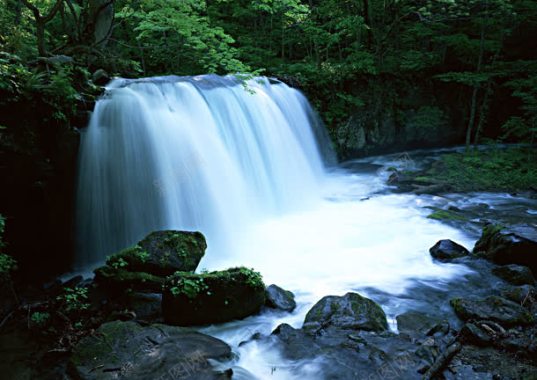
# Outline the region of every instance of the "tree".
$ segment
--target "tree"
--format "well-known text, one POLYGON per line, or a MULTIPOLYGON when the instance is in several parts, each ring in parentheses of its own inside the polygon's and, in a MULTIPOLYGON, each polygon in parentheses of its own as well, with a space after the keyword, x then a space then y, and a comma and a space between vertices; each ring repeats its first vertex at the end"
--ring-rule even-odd
POLYGON ((47 51, 45 41, 45 30, 46 26, 55 16, 63 5, 63 0, 56 0, 50 8, 43 15, 41 10, 35 5, 28 0, 20 0, 32 13, 34 18, 35 25, 38 51, 41 56, 47 56, 47 51))

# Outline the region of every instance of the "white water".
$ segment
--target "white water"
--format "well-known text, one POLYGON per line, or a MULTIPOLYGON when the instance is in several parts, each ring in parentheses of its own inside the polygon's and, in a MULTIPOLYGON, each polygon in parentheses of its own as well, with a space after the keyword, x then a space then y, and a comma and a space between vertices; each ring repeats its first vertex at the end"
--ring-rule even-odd
MULTIPOLYGON (((382 174, 374 171, 360 174, 325 168, 320 150, 327 151, 328 142, 305 98, 297 91, 282 84, 270 84, 266 79, 248 82, 248 91, 229 78, 206 76, 193 78, 163 78, 135 81, 116 80, 109 87, 108 94, 97 103, 90 125, 82 140, 78 207, 79 267, 93 265, 103 260, 106 255, 132 244, 152 230, 163 229, 200 230, 206 235, 209 247, 199 269, 221 269, 242 264, 262 272, 267 284, 275 283, 296 293, 299 306, 293 314, 272 312, 203 330, 227 341, 239 355, 234 363, 236 378, 287 379, 320 378, 315 361, 295 363, 284 360, 276 349, 269 344, 251 343, 238 347, 239 343, 258 331, 268 335, 279 323, 285 322, 300 328, 306 312, 322 296, 354 290, 366 295, 372 289, 402 296, 417 280, 438 286, 467 272, 463 266, 433 264, 427 249, 441 238, 449 238, 470 246, 470 238, 427 217, 424 207, 430 199, 410 195, 374 194, 384 188, 382 174)), ((396 302, 383 306, 390 319, 406 307, 396 302)))

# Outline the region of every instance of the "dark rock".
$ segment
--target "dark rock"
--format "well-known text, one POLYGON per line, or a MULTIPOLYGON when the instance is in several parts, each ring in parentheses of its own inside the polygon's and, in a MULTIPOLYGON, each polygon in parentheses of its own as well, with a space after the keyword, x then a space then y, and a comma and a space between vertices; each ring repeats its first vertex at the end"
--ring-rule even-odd
POLYGON ((196 274, 185 272, 177 272, 168 278, 164 287, 162 307, 164 320, 168 323, 176 325, 198 325, 224 322, 249 316, 258 312, 265 301, 265 286, 259 273, 246 268, 234 268, 223 271, 218 271, 202 274, 196 274))
POLYGON ((390 185, 398 184, 399 185, 412 184, 414 181, 415 174, 410 173, 402 171, 395 169, 390 175, 387 180, 387 183, 390 185))
POLYGON ((471 345, 463 345, 462 350, 453 358, 452 363, 448 366, 448 370, 444 372, 447 380, 452 379, 464 380, 471 379, 485 379, 489 380, 494 379, 507 379, 511 380, 518 379, 535 379, 536 368, 534 364, 523 360, 518 356, 502 349, 498 349, 494 347, 486 347, 471 345))
POLYGON ((150 234, 136 245, 111 256, 107 259, 106 266, 99 268, 95 271, 95 278, 96 282, 117 291, 128 289, 144 292, 156 293, 161 291, 166 277, 178 271, 195 271, 206 249, 206 244, 204 236, 198 232, 172 231, 157 231, 150 234))
POLYGON ((278 338, 283 345, 284 350, 287 357, 292 360, 298 360, 306 358, 311 358, 318 355, 322 352, 321 348, 314 340, 311 336, 301 329, 296 329, 285 323, 278 326, 272 333, 272 335, 278 338))
POLYGON ((417 333, 424 334, 431 330, 435 326, 438 324, 438 320, 427 315, 416 311, 408 311, 396 317, 397 325, 398 329, 400 333, 408 333, 406 334, 417 333))
POLYGON ((463 341, 471 344, 485 346, 489 345, 493 342, 493 338, 489 335, 487 331, 477 325, 473 323, 466 323, 461 330, 461 336, 463 341))
POLYGON ((504 349, 515 353, 521 357, 525 357, 532 360, 537 364, 537 327, 527 329, 512 329, 508 331, 505 338, 498 342, 498 346, 504 349))
POLYGON ((503 297, 508 299, 519 304, 524 305, 537 299, 537 292, 534 286, 526 285, 518 287, 513 287, 503 291, 502 294, 503 297))
POLYGON ((514 285, 532 285, 536 282, 531 271, 528 267, 523 266, 514 264, 509 265, 501 266, 493 269, 492 272, 493 274, 514 285))
POLYGON ((474 253, 482 256, 500 265, 513 264, 525 265, 531 269, 533 273, 537 273, 537 229, 531 226, 516 226, 508 228, 503 228, 499 226, 489 225, 483 229, 481 238, 478 240, 474 248, 474 253))
POLYGON ((218 373, 211 368, 208 359, 225 360, 231 357, 231 349, 227 344, 215 338, 196 332, 181 328, 163 325, 152 325, 145 328, 134 322, 124 322, 116 321, 103 324, 93 335, 83 338, 74 348, 69 364, 69 371, 75 378, 84 380, 97 379, 157 379, 170 377, 185 379, 229 379, 229 375, 218 373))
POLYGON ((359 330, 351 330, 338 328, 333 326, 314 334, 303 329, 295 329, 285 323, 276 328, 270 337, 265 338, 267 343, 279 345, 283 356, 299 363, 303 360, 310 362, 314 359, 316 378, 331 379, 370 379, 393 378, 410 379, 419 377, 416 371, 416 366, 420 359, 414 355, 412 348, 413 346, 408 339, 386 331, 382 333, 359 330), (322 356, 322 360, 317 359, 322 356))
POLYGON ((274 284, 269 286, 268 286, 265 293, 266 297, 266 306, 291 312, 296 308, 296 303, 294 299, 294 294, 291 292, 283 289, 274 284))
POLYGON ((429 251, 432 257, 439 260, 444 261, 448 261, 469 255, 470 252, 464 247, 449 239, 445 239, 437 242, 429 251))
POLYGON ((386 316, 381 307, 373 301, 356 293, 348 293, 343 296, 327 296, 318 301, 306 315, 303 329, 316 330, 331 326, 347 329, 352 329, 381 332, 387 330, 388 326, 386 316))
POLYGON ((126 308, 134 313, 137 320, 150 321, 152 322, 160 320, 162 316, 162 309, 161 305, 162 301, 162 294, 140 293, 134 293, 126 295, 126 308))
POLYGON ((464 321, 473 320, 491 320, 505 326, 528 325, 532 324, 534 320, 532 315, 523 307, 518 304, 501 297, 495 296, 490 296, 482 300, 454 299, 450 302, 457 316, 464 321))
POLYGON ((92 79, 93 83, 99 86, 104 86, 109 83, 111 79, 107 72, 106 71, 102 69, 97 69, 92 75, 92 79))

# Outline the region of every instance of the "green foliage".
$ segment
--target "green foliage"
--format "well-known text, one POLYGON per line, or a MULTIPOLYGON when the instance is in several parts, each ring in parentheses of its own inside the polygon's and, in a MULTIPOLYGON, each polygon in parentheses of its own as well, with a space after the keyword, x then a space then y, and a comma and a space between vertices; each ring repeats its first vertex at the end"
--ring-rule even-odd
POLYGON ((246 284, 254 288, 264 288, 264 284, 263 282, 262 275, 258 272, 253 269, 246 268, 244 267, 239 267, 239 272, 245 276, 246 276, 246 284))
POLYGON ((209 296, 213 295, 207 283, 215 283, 231 281, 238 281, 252 288, 264 289, 265 287, 261 274, 251 269, 243 267, 239 267, 222 271, 208 272, 204 271, 199 274, 195 274, 187 272, 176 272, 169 280, 169 291, 175 296, 184 295, 191 299, 196 298, 199 294, 204 293, 209 296))
POLYGON ((6 254, 2 253, 0 253, 0 275, 8 274, 16 268, 16 261, 10 256, 6 254))
POLYGON ((30 320, 32 324, 38 327, 43 327, 47 325, 47 324, 50 320, 50 313, 46 312, 42 312, 36 311, 38 312, 33 312, 30 317, 30 320))
POLYGON ((127 267, 128 265, 127 261, 123 258, 122 257, 118 257, 118 258, 114 260, 110 260, 108 263, 111 267, 117 270, 123 268, 127 267))
POLYGON ((213 25, 210 19, 204 15, 207 8, 205 1, 189 0, 174 2, 163 0, 147 0, 142 2, 136 1, 127 1, 121 10, 116 15, 126 28, 135 32, 134 38, 147 55, 147 64, 149 69, 162 73, 189 74, 239 72, 249 70, 237 57, 237 50, 233 47, 234 39, 224 31, 222 27, 213 25))
POLYGON ((83 287, 77 287, 71 288, 65 286, 63 294, 59 295, 56 299, 60 304, 60 308, 69 314, 75 314, 87 310, 90 306, 88 302, 88 289, 83 287))
POLYGON ((3 238, 5 230, 5 220, 4 216, 0 214, 0 275, 8 275, 17 268, 17 264, 15 260, 10 256, 2 252, 5 246, 4 238, 3 238))
POLYGON ((439 108, 434 106, 424 106, 419 108, 414 116, 411 121, 415 128, 416 129, 417 137, 423 139, 427 139, 430 135, 434 135, 435 132, 442 128, 447 128, 447 118, 443 111, 439 108))
POLYGON ((171 293, 175 296, 182 294, 186 295, 188 298, 193 299, 200 293, 208 290, 208 286, 204 282, 203 277, 195 279, 189 278, 179 278, 175 285, 170 288, 171 293))
MULTIPOLYGON (((536 124, 535 65, 534 46, 525 36, 537 33, 537 6, 532 0, 424 0, 348 1, 264 0, 171 1, 167 0, 118 0, 114 2, 115 16, 111 37, 103 45, 93 42, 91 0, 72 2, 60 1, 58 11, 46 20, 43 44, 47 54, 38 53, 38 27, 31 6, 36 6, 42 16, 50 13, 58 2, 51 0, 29 0, 30 8, 17 0, 0 0, 0 107, 8 107, 18 101, 47 106, 40 118, 46 123, 68 123, 75 114, 89 75, 79 69, 86 66, 90 72, 100 67, 120 76, 143 76, 167 74, 188 75, 207 73, 228 73, 265 74, 295 80, 312 101, 335 136, 348 125, 349 115, 368 112, 363 127, 371 131, 378 125, 381 112, 392 112, 396 124, 404 120, 399 115, 418 109, 416 120, 417 136, 427 136, 433 124, 444 126, 444 117, 433 114, 435 105, 453 95, 451 107, 465 113, 471 141, 477 142, 489 124, 504 125, 503 138, 509 141, 515 140, 534 141, 536 124), (498 95, 505 104, 513 99, 519 107, 501 114, 501 120, 494 119, 488 110, 498 95), (421 104, 408 106, 408 89, 415 86, 438 98, 421 100, 421 104), (53 65, 37 55, 65 54, 75 59, 75 64, 53 65)), ((4 140, 19 148, 37 134, 33 131, 12 137, 14 125, 0 118, 4 140)))

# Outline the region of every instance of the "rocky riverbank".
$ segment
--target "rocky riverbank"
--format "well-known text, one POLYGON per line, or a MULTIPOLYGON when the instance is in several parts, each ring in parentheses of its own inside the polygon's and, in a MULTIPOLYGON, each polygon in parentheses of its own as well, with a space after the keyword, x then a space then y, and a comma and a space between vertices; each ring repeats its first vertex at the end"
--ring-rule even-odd
MULTIPOLYGON (((131 249, 140 253, 124 259, 125 251, 111 257, 105 266, 95 272, 114 271, 123 279, 116 282, 98 275, 93 282, 75 278, 65 283, 54 283, 41 290, 29 290, 19 295, 19 306, 3 315, 1 339, 4 347, 20 347, 3 352, 4 358, 17 364, 3 369, 14 378, 143 379, 152 374, 153 378, 223 379, 232 377, 233 369, 213 369, 214 360, 224 364, 232 358, 232 350, 225 342, 198 332, 194 329, 163 324, 196 325, 245 317, 267 307, 293 310, 293 294, 276 286, 265 288, 259 275, 245 268, 196 275, 191 272, 203 255, 205 243, 202 235, 175 231, 153 233, 131 249), (143 276, 126 276, 128 272, 157 277, 172 267, 180 271, 162 280, 140 280, 143 276), (162 304, 162 296, 154 289, 157 282, 170 299, 162 304), (255 289, 262 289, 258 296, 253 296, 255 289), (225 288, 225 294, 217 293, 225 288)), ((377 303, 354 292, 327 296, 318 301, 306 315, 302 328, 294 328, 287 324, 280 325, 268 336, 257 334, 241 344, 268 343, 278 346, 285 358, 294 361, 314 361, 326 379, 419 379, 532 379, 537 371, 537 296, 533 274, 537 269, 537 231, 529 226, 522 232, 488 225, 471 251, 449 240, 440 241, 431 247, 431 257, 444 263, 463 263, 480 272, 489 284, 465 284, 456 291, 441 292, 431 297, 427 309, 411 310, 396 316, 396 330, 390 329, 386 315, 377 303)))
MULTIPOLYGON (((305 315, 303 323, 281 324, 269 333, 252 332, 239 346, 262 345, 277 348, 287 363, 309 363, 314 365, 316 377, 326 379, 469 379, 532 379, 537 370, 537 299, 534 275, 537 271, 537 230, 530 213, 537 208, 537 196, 530 190, 523 193, 450 193, 438 191, 425 192, 418 197, 432 223, 442 222, 470 233, 477 241, 473 248, 448 240, 431 241, 430 256, 440 265, 463 264, 467 271, 456 281, 417 281, 398 297, 372 288, 351 289, 347 294, 326 294, 305 315), (403 305, 394 308, 393 302, 403 305)), ((13 379, 70 379, 145 378, 176 379, 231 379, 237 363, 237 347, 208 335, 213 333, 202 325, 273 313, 269 308, 277 308, 282 315, 290 315, 297 306, 292 293, 275 285, 265 286, 260 273, 244 268, 194 273, 205 254, 206 242, 200 233, 176 231, 159 231, 151 234, 137 244, 109 257, 105 265, 97 269, 93 281, 78 276, 63 282, 58 280, 37 288, 12 282, 9 273, 2 273, 1 291, 3 299, 0 332, 3 360, 0 371, 13 379)), ((386 192, 414 191, 393 180, 386 192)), ((398 171, 384 169, 389 177, 398 171)), ((371 164, 371 170, 380 168, 371 164)))

